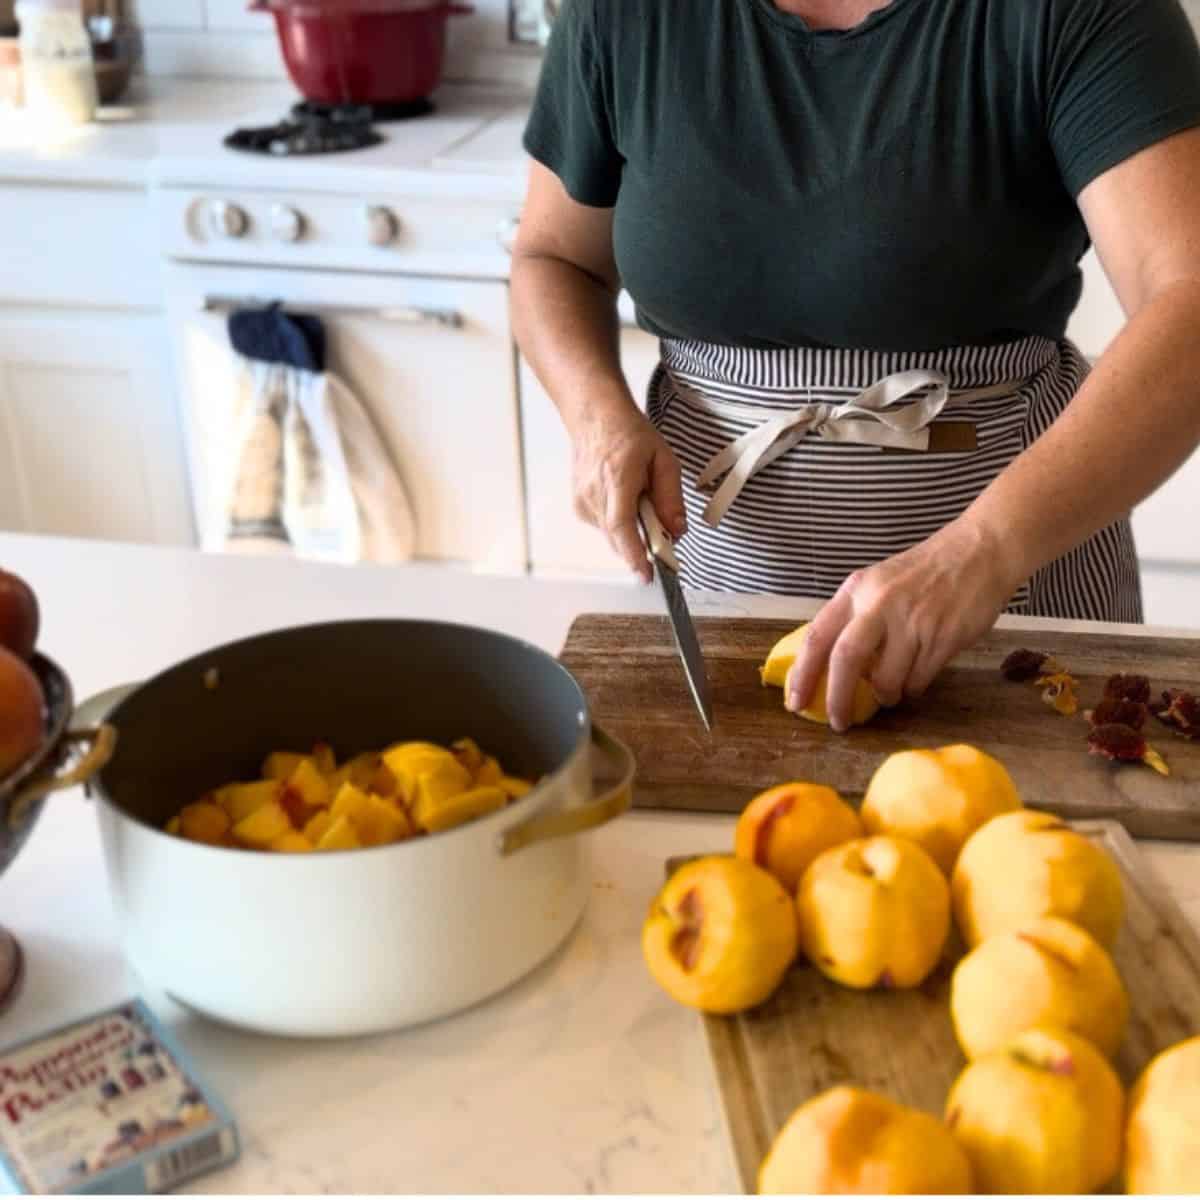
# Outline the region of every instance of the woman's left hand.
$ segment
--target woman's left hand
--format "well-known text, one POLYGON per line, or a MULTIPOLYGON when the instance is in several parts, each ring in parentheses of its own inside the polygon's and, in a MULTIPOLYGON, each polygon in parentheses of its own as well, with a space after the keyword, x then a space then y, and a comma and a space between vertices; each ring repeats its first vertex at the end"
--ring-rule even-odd
POLYGON ((792 712, 807 706, 823 670, 828 667, 827 705, 832 727, 840 733, 848 727, 856 684, 861 677, 870 681, 882 705, 895 705, 905 696, 921 696, 947 662, 990 629, 1020 582, 1006 566, 1006 557, 997 540, 964 516, 909 550, 850 576, 817 615, 786 683, 785 703, 792 712))

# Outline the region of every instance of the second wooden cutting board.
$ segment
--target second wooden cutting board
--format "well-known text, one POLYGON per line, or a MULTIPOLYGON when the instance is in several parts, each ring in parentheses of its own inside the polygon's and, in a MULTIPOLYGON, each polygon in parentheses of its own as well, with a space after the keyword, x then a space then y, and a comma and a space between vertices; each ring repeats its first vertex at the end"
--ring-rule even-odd
POLYGON ((1039 634, 996 631, 956 659, 923 699, 881 712, 871 723, 840 736, 785 711, 780 690, 761 686, 758 669, 773 644, 793 623, 742 618, 701 618, 695 621, 713 692, 714 729, 706 734, 693 707, 665 618, 630 615, 583 615, 572 624, 561 659, 584 687, 596 721, 631 747, 638 761, 635 806, 737 814, 757 791, 794 778, 826 783, 849 796, 860 796, 878 766, 891 751, 967 741, 997 756, 1011 772, 1026 804, 1071 817, 1118 820, 1134 836, 1200 841, 1200 743, 1187 742, 1151 718, 1146 737, 1168 762, 1172 776, 1163 778, 1141 764, 1115 765, 1087 754, 1085 709, 1097 703, 1108 675, 1124 671, 1148 675, 1156 691, 1174 687, 1200 692, 1200 640, 1091 634, 1039 634), (1023 646, 1052 653, 1080 680, 1081 713, 1065 718, 1044 704, 1036 687, 1004 681, 998 666, 1010 650, 1023 646))
MULTIPOLYGON (((776 1134, 797 1106, 835 1084, 852 1084, 881 1092, 895 1100, 940 1116, 950 1086, 965 1063, 956 1041, 948 1010, 950 979, 955 956, 952 952, 921 988, 894 992, 855 992, 830 982, 811 967, 798 962, 770 1001, 735 1017, 703 1016, 705 1036, 741 1185, 746 1192, 754 1192, 758 1168, 776 1134)), ((1112 823, 1092 822, 1077 827, 1112 856, 1122 872, 1126 903, 1125 918, 1112 955, 1130 998, 1130 1019, 1115 1066, 1127 1088, 1156 1053, 1200 1032, 1200 942, 1175 903, 1163 893, 1127 835, 1112 823)))

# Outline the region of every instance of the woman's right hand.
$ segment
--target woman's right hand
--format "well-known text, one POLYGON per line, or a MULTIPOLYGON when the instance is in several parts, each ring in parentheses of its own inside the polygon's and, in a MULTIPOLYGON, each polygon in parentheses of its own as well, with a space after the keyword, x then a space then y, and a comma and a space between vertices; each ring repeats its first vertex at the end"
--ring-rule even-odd
POLYGON ((653 577, 637 522, 637 504, 642 493, 648 493, 659 518, 672 537, 683 536, 686 526, 679 461, 663 437, 631 402, 626 408, 593 411, 574 435, 574 505, 577 516, 604 532, 616 553, 648 584, 653 577))

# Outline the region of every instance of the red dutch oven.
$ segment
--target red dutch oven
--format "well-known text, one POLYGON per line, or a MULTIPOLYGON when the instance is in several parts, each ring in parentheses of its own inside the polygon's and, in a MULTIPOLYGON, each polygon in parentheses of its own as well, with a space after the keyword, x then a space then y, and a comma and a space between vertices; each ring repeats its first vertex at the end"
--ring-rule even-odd
POLYGON ((290 79, 308 101, 325 104, 404 104, 425 99, 440 83, 445 47, 447 17, 472 12, 474 8, 457 0, 251 0, 250 9, 272 13, 290 79))

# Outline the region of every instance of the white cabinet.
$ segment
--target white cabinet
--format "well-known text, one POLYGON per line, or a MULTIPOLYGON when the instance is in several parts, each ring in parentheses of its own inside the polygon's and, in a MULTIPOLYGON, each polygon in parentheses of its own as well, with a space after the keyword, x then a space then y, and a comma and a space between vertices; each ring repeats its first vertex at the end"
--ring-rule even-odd
MULTIPOLYGON (((618 574, 633 578, 631 573, 609 546, 606 538, 595 528, 577 519, 573 507, 571 445, 556 409, 523 357, 520 361, 521 403, 531 570, 541 574, 618 574)), ((658 340, 633 325, 627 315, 623 320, 620 341, 622 365, 634 397, 643 408, 647 385, 659 358, 658 340)))
POLYGON ((506 283, 312 271, 260 270, 231 266, 176 264, 167 269, 167 291, 198 522, 202 523, 213 499, 209 482, 221 474, 215 457, 230 419, 238 369, 228 339, 225 314, 205 308, 217 300, 259 305, 272 299, 323 318, 327 339, 327 366, 345 381, 370 414, 390 452, 414 510, 419 558, 467 563, 480 570, 524 572, 526 553, 516 375, 508 319, 506 283))
POLYGON ((161 317, 132 313, 111 314, 52 310, 32 314, 0 309, 0 528, 25 532, 169 544, 191 543, 193 535, 176 405, 168 365, 166 329, 161 317))

